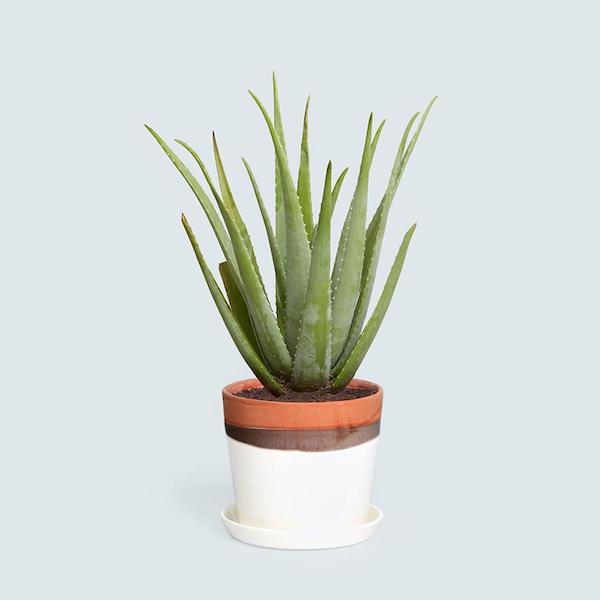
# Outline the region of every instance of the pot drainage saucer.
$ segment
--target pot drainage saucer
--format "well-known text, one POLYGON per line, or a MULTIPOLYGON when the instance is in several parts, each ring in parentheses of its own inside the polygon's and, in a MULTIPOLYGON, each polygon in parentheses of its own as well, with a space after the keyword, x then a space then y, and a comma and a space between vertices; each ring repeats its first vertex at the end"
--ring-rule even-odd
POLYGON ((335 530, 318 530, 314 531, 298 530, 282 530, 263 528, 238 523, 235 504, 221 511, 221 518, 227 530, 234 539, 257 546, 280 549, 299 550, 337 548, 357 544, 367 540, 374 534, 383 516, 383 512, 376 505, 371 505, 367 517, 364 522, 354 526, 335 530))

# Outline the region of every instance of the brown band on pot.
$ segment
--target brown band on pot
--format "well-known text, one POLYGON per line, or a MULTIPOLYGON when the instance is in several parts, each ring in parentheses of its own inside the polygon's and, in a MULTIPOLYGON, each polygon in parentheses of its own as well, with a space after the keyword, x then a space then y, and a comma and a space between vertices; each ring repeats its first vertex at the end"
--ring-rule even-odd
POLYGON ((225 421, 229 425, 241 428, 283 430, 341 430, 357 428, 377 422, 381 416, 383 393, 380 387, 367 381, 353 380, 349 387, 375 390, 372 394, 358 398, 346 400, 306 402, 282 402, 242 397, 237 395, 240 390, 262 386, 257 379, 247 379, 227 386, 223 391, 223 401, 225 421))
POLYGON ((240 427, 225 423, 226 434, 232 439, 258 447, 270 449, 308 451, 312 452, 338 450, 353 447, 373 439, 379 435, 380 427, 380 420, 358 427, 313 430, 305 429, 301 430, 279 429, 263 429, 240 427))

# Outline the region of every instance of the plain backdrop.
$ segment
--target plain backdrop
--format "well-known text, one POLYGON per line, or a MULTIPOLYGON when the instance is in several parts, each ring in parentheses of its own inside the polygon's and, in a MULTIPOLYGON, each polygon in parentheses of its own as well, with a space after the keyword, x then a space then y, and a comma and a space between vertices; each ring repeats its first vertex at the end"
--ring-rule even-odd
POLYGON ((74 2, 8 2, 1 8, 0 183, 0 597, 5 600, 253 598, 564 599, 600 598, 599 383, 599 158, 598 9, 594 1, 390 2, 74 2), (247 156, 272 207, 273 157, 264 122, 246 91, 249 87, 270 103, 270 71, 278 73, 291 160, 296 164, 303 105, 310 92, 313 183, 319 197, 327 159, 352 169, 339 204, 338 218, 349 202, 369 111, 388 119, 371 178, 371 211, 382 193, 405 122, 435 94, 440 96, 409 164, 390 217, 377 290, 405 231, 415 220, 419 224, 386 322, 358 374, 382 384, 387 394, 373 500, 386 514, 377 536, 362 546, 322 552, 272 552, 236 543, 220 526, 219 511, 232 500, 220 397, 221 386, 249 374, 220 322, 178 219, 185 210, 212 265, 219 261, 218 247, 191 192, 142 125, 148 122, 167 138, 184 137, 210 162, 210 132, 215 129, 234 190, 271 286, 272 277, 264 231, 239 157, 247 156))

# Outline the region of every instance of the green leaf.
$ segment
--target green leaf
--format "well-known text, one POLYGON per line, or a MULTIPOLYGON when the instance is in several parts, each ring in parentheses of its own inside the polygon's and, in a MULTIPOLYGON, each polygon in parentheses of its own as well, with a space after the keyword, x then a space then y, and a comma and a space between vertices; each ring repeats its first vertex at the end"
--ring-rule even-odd
MULTIPOLYGON (((227 208, 238 228, 245 242, 249 242, 249 234, 235 202, 233 196, 228 180, 226 176, 214 131, 212 137, 214 156, 223 203, 227 208)), ((251 244, 247 243, 250 252, 251 244)))
POLYGON ((243 292, 245 299, 263 355, 271 369, 277 376, 288 377, 291 372, 292 360, 274 314, 272 310, 259 273, 246 246, 242 236, 231 215, 226 211, 223 215, 231 238, 234 251, 238 264, 242 284, 240 288, 243 292))
POLYGON ((327 169, 319 220, 313 241, 312 257, 309 280, 298 343, 295 355, 292 376, 292 388, 298 390, 318 389, 326 386, 329 378, 331 359, 331 295, 330 272, 330 231, 332 212, 331 161, 327 169))
MULTIPOLYGON (((199 166, 214 197, 225 223, 230 236, 232 236, 234 231, 238 230, 228 208, 225 204, 213 182, 209 172, 201 158, 193 148, 183 140, 177 139, 175 141, 187 150, 199 166)), ((245 295, 245 288, 237 264, 237 259, 232 245, 231 255, 226 257, 232 274, 240 291, 245 295)), ((257 272, 259 272, 258 264, 255 257, 249 237, 246 230, 246 238, 244 242, 250 253, 251 258, 257 272)), ((237 212, 232 196, 230 201, 237 212)), ((264 285, 261 278, 260 280, 264 291, 264 285)))
POLYGON ((369 119, 357 185, 344 224, 335 260, 332 283, 332 362, 336 363, 343 350, 351 325, 359 294, 365 246, 366 215, 369 173, 372 159, 371 155, 373 114, 369 119))
MULTIPOLYGON (((256 271, 260 276, 260 270, 250 238, 248 231, 238 209, 225 173, 222 161, 214 132, 213 133, 213 149, 223 203, 237 229, 239 232, 254 265, 256 271)), ((261 284, 264 290, 264 285, 261 277, 261 284)))
POLYGON ((273 99, 274 109, 274 127, 280 141, 283 151, 286 152, 286 145, 283 126, 280 105, 279 95, 276 77, 275 73, 273 71, 272 76, 273 99))
POLYGON ((220 210, 222 215, 225 209, 221 196, 213 182, 209 172, 206 166, 197 152, 186 142, 180 139, 175 139, 175 142, 179 144, 187 150, 194 159, 200 168, 207 183, 220 210))
MULTIPOLYGON (((232 271, 249 311, 263 356, 271 368, 278 375, 287 376, 291 373, 292 362, 277 322, 269 303, 249 236, 244 237, 237 224, 234 216, 217 191, 204 164, 196 152, 184 142, 179 142, 190 152, 202 170, 204 174, 222 213, 231 241, 233 249, 233 258, 236 262, 238 272, 232 271)), ((229 190, 228 204, 237 212, 237 208, 229 190)), ((220 163, 220 158, 216 161, 220 163)))
POLYGON ((351 381, 369 349, 379 329, 390 304, 401 272, 409 245, 416 226, 415 223, 406 233, 391 269, 378 302, 367 324, 349 358, 332 382, 332 388, 336 390, 342 389, 351 381))
POLYGON ((308 115, 310 100, 310 95, 306 102, 303 124, 303 128, 300 153, 300 162, 298 175, 297 192, 305 224, 308 239, 311 240, 313 231, 313 219, 311 194, 310 171, 310 162, 308 138, 308 115))
POLYGON ((346 248, 348 235, 348 230, 351 214, 352 204, 359 188, 362 184, 361 178, 368 162, 368 155, 371 144, 372 123, 373 115, 371 114, 369 120, 361 159, 361 163, 359 172, 359 176, 350 207, 347 214, 344 222, 337 249, 332 276, 332 292, 335 292, 336 282, 338 280, 346 248))
MULTIPOLYGON (((286 231, 285 204, 283 196, 282 176, 278 158, 275 156, 275 214, 276 236, 281 255, 285 266, 287 245, 286 244, 286 231)), ((286 146, 280 106, 279 96, 275 72, 272 76, 273 99, 274 119, 274 127, 278 137, 284 154, 286 154, 286 146)))
MULTIPOLYGON (((234 200, 226 178, 221 160, 217 148, 216 155, 217 168, 220 177, 223 181, 222 185, 225 190, 224 194, 227 198, 227 205, 216 188, 204 163, 196 151, 190 145, 179 139, 175 141, 182 145, 192 156, 200 167, 216 201, 225 223, 231 239, 236 235, 240 235, 250 257, 264 293, 266 294, 264 283, 260 274, 260 270, 248 232, 242 220, 234 200)), ((231 269, 235 280, 243 295, 245 295, 245 289, 238 267, 231 269)), ((237 259, 234 251, 233 256, 237 266, 237 259)))
POLYGON ((240 290, 232 276, 231 271, 227 262, 223 262, 219 264, 219 270, 226 292, 231 310, 253 348, 260 354, 261 352, 252 324, 251 318, 245 301, 240 290))
POLYGON ((277 395, 283 394, 285 390, 282 384, 268 369, 249 341, 240 325, 236 319, 204 259, 192 230, 185 216, 182 214, 182 222, 185 229, 214 301, 229 332, 238 350, 253 372, 268 390, 277 395))
POLYGON ((403 170, 406 143, 413 124, 419 113, 415 113, 407 124, 398 149, 386 191, 367 229, 365 251, 360 294, 354 315, 351 328, 342 353, 333 369, 334 374, 338 371, 348 358, 359 338, 365 321, 372 292, 388 215, 391 204, 395 196, 403 170))
POLYGON ((345 168, 341 173, 337 179, 334 186, 332 194, 332 211, 334 210, 341 190, 342 185, 347 174, 349 169, 345 168))
POLYGON ((246 160, 242 158, 245 167, 251 182, 263 221, 267 235, 272 257, 276 279, 277 294, 281 303, 285 304, 286 277, 284 264, 268 212, 263 201, 258 185, 250 166, 246 160))
POLYGON ((437 96, 434 96, 427 106, 420 120, 414 135, 412 137, 405 154, 400 175, 401 176, 408 161, 412 153, 420 135, 421 131, 434 104, 437 99, 437 96))
POLYGON ((237 274, 237 264, 230 239, 212 203, 195 177, 161 137, 150 127, 146 125, 147 130, 149 131, 182 175, 194 193, 205 213, 228 263, 232 266, 232 270, 237 274))
POLYGON ((250 92, 263 115, 269 129, 280 169, 283 197, 285 205, 286 239, 286 274, 285 339, 288 348, 293 358, 300 328, 302 312, 306 296, 311 257, 310 247, 295 187, 283 147, 272 122, 266 110, 256 95, 250 92))
MULTIPOLYGON (((391 175, 388 183, 388 187, 384 196, 380 202, 367 229, 367 247, 371 239, 376 233, 380 223, 381 214, 385 206, 390 204, 394 196, 400 180, 403 171, 402 164, 402 160, 404 156, 406 144, 409 134, 416 119, 419 115, 418 111, 411 118, 405 128, 394 162, 391 175), (391 186, 393 186, 393 193, 390 195, 391 186)), ((362 271, 364 276, 365 270, 362 271)))
POLYGON ((372 160, 379 142, 380 137, 384 126, 386 122, 385 118, 380 124, 377 129, 372 141, 370 151, 370 158, 372 162, 372 160))

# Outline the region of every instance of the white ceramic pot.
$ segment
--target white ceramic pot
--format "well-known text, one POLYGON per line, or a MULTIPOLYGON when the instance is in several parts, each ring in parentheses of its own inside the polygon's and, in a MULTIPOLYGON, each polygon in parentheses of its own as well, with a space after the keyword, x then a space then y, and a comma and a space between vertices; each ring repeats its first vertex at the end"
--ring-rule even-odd
POLYGON ((382 388, 356 379, 352 385, 359 388, 371 388, 372 394, 351 400, 316 402, 277 402, 244 398, 236 395, 241 389, 261 386, 256 380, 244 380, 224 389, 225 420, 235 499, 235 505, 224 511, 223 520, 230 533, 239 540, 259 545, 290 549, 327 548, 359 543, 371 536, 381 518, 381 511, 370 504, 382 401, 382 388))

